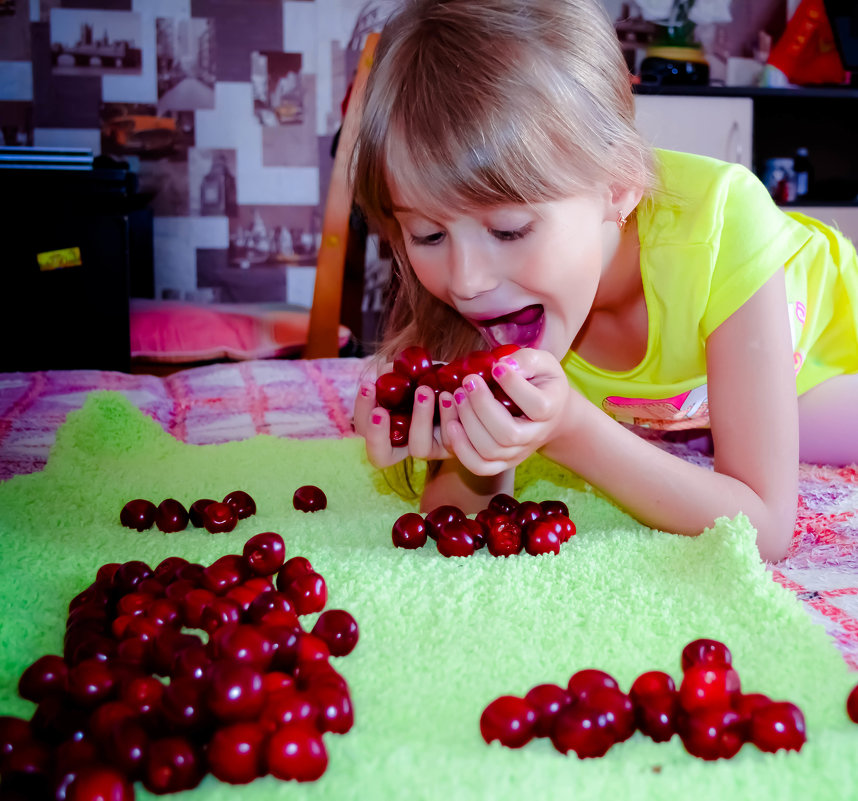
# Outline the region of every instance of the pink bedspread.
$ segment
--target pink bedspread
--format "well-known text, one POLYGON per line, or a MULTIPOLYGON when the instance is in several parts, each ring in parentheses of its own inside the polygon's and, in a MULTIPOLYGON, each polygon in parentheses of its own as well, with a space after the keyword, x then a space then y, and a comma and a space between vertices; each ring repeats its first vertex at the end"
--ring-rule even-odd
MULTIPOLYGON (((356 359, 325 359, 306 361, 248 361, 187 369, 164 378, 99 371, 66 371, 0 374, 0 479, 40 470, 46 462, 57 431, 69 412, 81 407, 88 392, 107 389, 121 393, 178 439, 193 444, 215 444, 264 434, 297 438, 354 437, 351 427, 352 403, 364 361, 356 359)), ((831 635, 850 668, 858 671, 858 467, 840 469, 801 465, 799 511, 794 539, 787 559, 769 566, 773 579, 795 593, 811 615, 831 635)), ((677 443, 663 445, 686 459, 707 463, 707 458, 677 443)))

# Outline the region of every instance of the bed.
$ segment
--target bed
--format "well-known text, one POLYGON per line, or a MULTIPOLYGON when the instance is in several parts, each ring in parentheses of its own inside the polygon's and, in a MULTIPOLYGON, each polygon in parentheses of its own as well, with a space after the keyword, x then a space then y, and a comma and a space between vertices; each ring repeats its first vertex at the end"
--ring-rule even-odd
MULTIPOLYGON (((268 359, 222 363, 180 370, 165 376, 82 370, 0 374, 0 485, 26 494, 54 459, 53 450, 60 431, 63 460, 73 451, 69 440, 81 432, 61 433, 94 398, 120 399, 147 421, 152 421, 173 440, 192 446, 240 447, 226 443, 262 442, 264 449, 286 441, 300 454, 317 452, 300 448, 337 447, 357 462, 363 449, 351 426, 352 404, 359 378, 368 363, 362 358, 331 359, 268 359)), ((775 592, 797 598, 815 630, 825 632, 822 639, 835 647, 853 685, 858 678, 858 467, 800 466, 800 500, 795 535, 786 560, 765 566, 766 580, 756 588, 768 593, 765 583, 779 585, 775 592)), ((479 797, 479 790, 471 791, 439 779, 428 792, 410 784, 410 798, 479 797)), ((620 777, 614 769, 611 778, 591 776, 595 796, 611 788, 636 797, 637 774, 620 777)), ((707 457, 678 442, 658 443, 685 458, 707 464, 707 457)), ((743 797, 741 788, 761 781, 758 764, 736 781, 737 797, 743 797)), ((858 773, 850 766, 836 779, 838 788, 858 786, 858 773)), ((766 770, 766 779, 777 789, 786 756, 781 752, 776 770, 766 770)), ((396 774, 413 757, 404 753, 399 769, 388 762, 376 766, 376 773, 396 774)), ((486 752, 493 764, 510 759, 507 750, 495 745, 486 752)), ((8 543, 16 522, 0 515, 0 536, 8 543)), ((403 499, 388 500, 382 491, 382 500, 396 512, 409 507, 403 499)), ((0 637, 0 653, 11 650, 9 635, 17 630, 13 627, 0 637)), ((111 402, 102 400, 99 412, 109 429, 111 402)), ((669 782, 654 767, 643 782, 669 782)), ((383 789, 366 787, 352 780, 356 793, 382 793, 383 789)), ((207 785, 210 797, 230 797, 223 788, 207 785)), ((680 778, 680 789, 694 785, 695 777, 680 778)), ((6 706, 13 680, 5 676, 6 706)), ((818 786, 814 798, 834 797, 818 786)), ((587 519, 586 507, 582 507, 579 536, 587 519)), ((537 675, 522 677, 521 684, 536 683, 537 675)), ((729 789, 728 774, 719 774, 725 782, 715 786, 729 789)), ((4 664, 26 664, 26 655, 4 664)), ((858 737, 858 729, 852 735, 852 749, 858 737)), ((647 756, 641 764, 653 764, 647 756)), ((379 528, 389 531, 386 521, 379 528)))

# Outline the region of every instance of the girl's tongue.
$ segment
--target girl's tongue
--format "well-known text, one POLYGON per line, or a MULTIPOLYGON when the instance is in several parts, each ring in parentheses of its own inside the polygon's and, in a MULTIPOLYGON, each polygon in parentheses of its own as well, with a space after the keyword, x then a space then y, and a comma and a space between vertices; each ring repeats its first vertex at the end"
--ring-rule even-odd
POLYGON ((494 347, 507 344, 515 344, 521 347, 535 347, 542 333, 544 326, 544 310, 542 305, 536 304, 505 315, 488 320, 481 321, 478 327, 485 339, 494 347))

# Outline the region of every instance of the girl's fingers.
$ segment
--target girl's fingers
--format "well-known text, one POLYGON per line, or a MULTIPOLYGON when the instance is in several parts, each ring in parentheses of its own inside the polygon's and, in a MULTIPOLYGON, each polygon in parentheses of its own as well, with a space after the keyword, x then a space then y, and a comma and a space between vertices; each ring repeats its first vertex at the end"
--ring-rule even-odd
POLYGON ((464 468, 475 475, 489 476, 499 474, 511 466, 508 462, 501 460, 486 460, 474 448, 469 437, 460 421, 454 419, 445 425, 446 438, 451 451, 460 462, 464 468))
POLYGON ((440 433, 435 425, 434 418, 436 402, 434 389, 421 385, 416 391, 412 411, 408 442, 408 449, 412 456, 422 459, 430 459, 447 458, 449 454, 440 443, 440 433))
POLYGON ((363 434, 365 438, 367 455, 371 463, 378 468, 386 468, 402 460, 407 454, 407 447, 394 448, 390 442, 390 417, 388 411, 380 407, 376 407, 368 414, 366 428, 363 434))
POLYGON ((358 389, 355 401, 354 412, 354 426, 356 433, 362 436, 366 436, 366 432, 368 428, 368 421, 373 409, 377 406, 375 392, 375 385, 371 382, 362 382, 358 389))
POLYGON ((559 363, 553 356, 543 351, 528 349, 523 349, 510 356, 504 357, 496 363, 492 371, 492 378, 510 397, 529 420, 539 422, 548 420, 556 415, 564 397, 569 391, 568 380, 559 363))

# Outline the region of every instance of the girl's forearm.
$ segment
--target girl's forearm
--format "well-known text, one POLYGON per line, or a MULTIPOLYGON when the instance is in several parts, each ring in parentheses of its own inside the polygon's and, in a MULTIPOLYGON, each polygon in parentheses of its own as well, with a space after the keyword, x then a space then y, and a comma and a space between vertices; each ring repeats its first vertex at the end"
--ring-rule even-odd
POLYGON ((541 450, 544 455, 568 468, 611 497, 637 519, 649 527, 684 535, 697 535, 721 516, 733 517, 742 511, 757 529, 757 544, 763 560, 777 561, 785 555, 794 528, 796 509, 797 486, 784 487, 773 497, 764 498, 739 479, 686 461, 639 437, 595 407, 589 407, 575 430, 554 440, 541 450))

